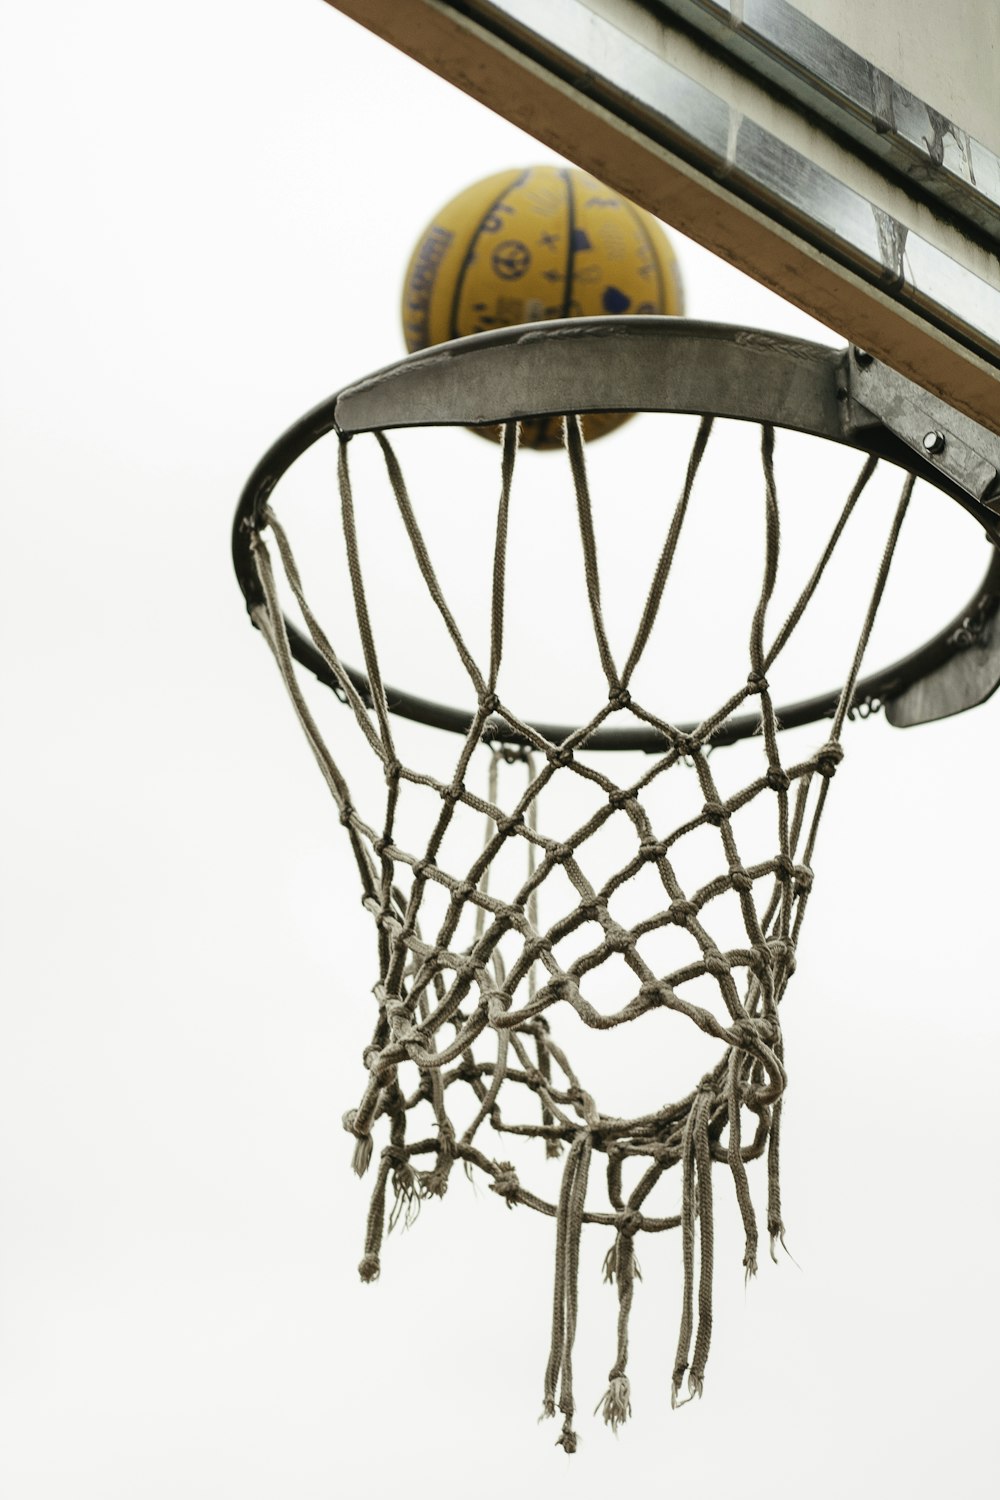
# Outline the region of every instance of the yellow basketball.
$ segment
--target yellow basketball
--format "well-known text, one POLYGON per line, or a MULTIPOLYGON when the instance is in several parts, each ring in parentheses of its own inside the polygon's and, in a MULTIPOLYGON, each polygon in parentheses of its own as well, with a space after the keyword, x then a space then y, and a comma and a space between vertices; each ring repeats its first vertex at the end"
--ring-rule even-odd
MULTIPOLYGON (((420 236, 406 272, 402 308, 404 335, 409 352, 484 330, 555 318, 620 314, 682 314, 683 296, 675 255, 662 228, 651 215, 576 167, 541 166, 495 173, 470 186, 441 209, 420 236)), ((558 418, 522 424, 522 444, 542 448, 560 446, 562 439, 558 418)), ((584 418, 585 435, 593 440, 628 420, 629 413, 597 413, 584 418)))

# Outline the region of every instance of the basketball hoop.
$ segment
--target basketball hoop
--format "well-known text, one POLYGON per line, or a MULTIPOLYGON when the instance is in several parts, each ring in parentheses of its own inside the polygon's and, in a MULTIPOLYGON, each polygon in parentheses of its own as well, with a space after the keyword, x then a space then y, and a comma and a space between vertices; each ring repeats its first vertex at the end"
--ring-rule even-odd
POLYGON ((360 1103, 345 1116, 358 1173, 367 1171, 382 1137, 360 1275, 376 1279, 383 1236, 399 1216, 445 1191, 454 1165, 482 1172, 497 1195, 556 1219, 556 1268, 551 1346, 542 1394, 546 1414, 563 1413, 562 1445, 575 1449, 573 1359, 581 1230, 591 1224, 609 1236, 605 1272, 619 1292, 618 1339, 602 1413, 614 1428, 629 1416, 628 1339, 637 1234, 680 1229, 684 1272, 672 1399, 701 1394, 712 1329, 712 1164, 728 1169, 743 1221, 745 1274, 756 1271, 759 1229, 747 1165, 766 1162, 766 1228, 773 1248, 783 1235, 778 1154, 786 1075, 779 1009, 792 973, 813 877, 813 854, 848 718, 883 706, 892 724, 916 724, 979 704, 1000 684, 1000 562, 995 551, 981 587, 962 614, 906 658, 864 674, 861 666, 915 481, 920 478, 962 505, 995 546, 1000 540, 1000 441, 858 351, 674 318, 577 319, 518 327, 428 349, 341 391, 294 426, 263 458, 242 495, 234 527, 234 563, 252 620, 266 638, 341 818, 378 936, 377 1007, 360 1103), (675 723, 664 704, 632 692, 664 596, 695 483, 716 417, 759 424, 764 565, 742 678, 700 722, 675 723), (584 722, 563 725, 528 718, 498 690, 504 643, 507 527, 519 421, 561 418, 575 498, 588 606, 605 694, 584 722), (581 414, 620 411, 685 412, 701 419, 627 657, 615 657, 605 626, 581 414), (445 599, 389 433, 398 427, 501 426, 491 597, 489 663, 474 658, 445 599), (385 684, 357 547, 350 444, 373 433, 421 575, 469 681, 469 705, 443 705, 385 684), (679 1099, 631 1116, 603 1112, 549 1029, 563 1007, 598 1033, 666 1010, 719 1044, 719 1059, 679 1099), (839 683, 803 701, 775 704, 768 676, 809 607, 846 525, 882 461, 899 468, 899 498, 884 547, 860 593, 839 683), (308 603, 287 534, 271 506, 275 485, 299 456, 327 435, 337 444, 343 539, 364 664, 346 664, 308 603), (859 451, 863 461, 818 561, 779 622, 770 622, 780 544, 774 429, 788 429, 859 451), (384 807, 360 807, 303 691, 301 666, 341 698, 385 775, 384 807), (480 1143, 486 1125, 562 1156, 559 1191, 545 1198, 480 1143), (547 831, 548 788, 581 777, 601 805, 568 836, 547 831), (682 766, 697 780, 698 808, 677 826, 662 828, 649 810, 652 789, 682 766), (437 767, 403 764, 393 715, 451 732, 437 767), (739 793, 721 792, 708 752, 746 739, 760 746, 754 775, 739 793), (692 890, 677 875, 677 850, 694 834, 718 838, 718 874, 692 890), (442 851, 459 808, 483 818, 487 837, 468 867, 452 868, 442 851), (581 850, 612 819, 633 839, 629 858, 597 879, 581 850), (398 806, 413 788, 436 810, 416 854, 397 843, 398 806), (629 970, 629 989, 609 1012, 587 997, 589 978, 614 959, 629 970), (659 897, 642 920, 625 925, 615 917, 618 892, 653 873, 659 897), (748 807, 771 806, 773 842, 750 855, 736 827, 748 807), (796 759, 784 753, 787 729, 828 720, 821 745, 796 759), (681 1213, 654 1212, 650 1195, 674 1167, 681 1179, 681 1213), (654 933, 676 938, 682 958, 666 972, 651 966, 646 944, 654 933), (734 944, 714 938, 714 902, 738 909, 743 936, 734 944), (503 891, 490 878, 512 846, 523 850, 522 874, 503 891), (514 806, 503 807, 497 777, 505 759, 524 771, 514 806), (607 1159, 607 1197, 600 1208, 587 1198, 594 1153, 607 1159), (642 776, 618 777, 614 755, 632 750, 649 756, 642 776), (571 899, 554 920, 542 917, 543 898, 556 878, 571 899), (485 795, 471 787, 474 758, 489 758, 485 795), (428 890, 443 898, 445 917, 427 927, 428 890), (431 1132, 410 1129, 419 1108, 433 1116, 431 1132), (588 937, 570 962, 565 941, 588 937))

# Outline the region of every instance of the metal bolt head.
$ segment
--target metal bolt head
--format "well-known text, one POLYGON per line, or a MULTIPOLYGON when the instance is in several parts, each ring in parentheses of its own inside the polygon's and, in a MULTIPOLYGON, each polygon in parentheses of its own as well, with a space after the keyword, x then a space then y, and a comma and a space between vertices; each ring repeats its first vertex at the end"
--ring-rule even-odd
POLYGON ((943 433, 937 430, 932 430, 925 433, 922 441, 922 445, 925 452, 930 455, 938 454, 942 452, 945 446, 945 437, 943 433))

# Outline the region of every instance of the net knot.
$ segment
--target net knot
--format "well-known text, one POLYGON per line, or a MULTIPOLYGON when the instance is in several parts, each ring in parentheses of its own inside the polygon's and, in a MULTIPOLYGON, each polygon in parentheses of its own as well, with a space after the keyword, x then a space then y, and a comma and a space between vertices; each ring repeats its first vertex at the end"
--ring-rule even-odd
POLYGON ((803 864, 795 867, 795 888, 797 893, 801 895, 809 892, 813 886, 814 874, 810 867, 803 864))
POLYGON ((776 1031, 772 1023, 763 1018, 742 1017, 734 1021, 729 1029, 729 1033, 732 1044, 744 1051, 751 1051, 759 1047, 762 1042, 768 1042, 776 1038, 771 1034, 776 1031))
POLYGON ((767 945, 771 952, 776 966, 782 966, 788 975, 792 974, 796 966, 795 948, 791 940, 779 937, 774 937, 767 940, 767 945))
POLYGON ((523 821, 517 817, 512 815, 497 821, 497 832, 502 837, 506 837, 512 834, 522 834, 525 830, 523 821))
POLYGON ((666 847, 663 841, 648 836, 640 841, 640 856, 644 862, 651 862, 660 858, 666 853, 666 847))
POLYGON ((441 795, 446 802, 453 804, 457 803, 461 799, 465 792, 465 788, 463 783, 459 781, 451 784, 442 790, 441 795))
POLYGON ((617 924, 612 924, 605 932, 604 946, 608 952, 617 953, 626 953, 632 946, 632 937, 628 930, 617 924))
POLYGON ((753 669, 748 675, 747 679, 747 683, 751 693, 763 693, 769 686, 768 681, 765 675, 753 669))
POLYGON ((711 825, 720 826, 722 822, 728 820, 730 816, 729 809, 723 803, 713 800, 705 802, 701 813, 711 825))
POLYGON ((730 869, 730 883, 736 891, 748 893, 752 890, 753 881, 748 871, 742 866, 735 866, 730 869))
POLYGON ((839 764, 843 758, 843 749, 836 741, 829 741, 816 754, 816 768, 819 774, 828 780, 833 777, 839 764))
POLYGON ((370 1045, 363 1050, 362 1059, 364 1067, 370 1072, 375 1072, 378 1068, 382 1055, 380 1049, 374 1045, 370 1045))
POLYGON ((696 755, 701 748, 701 741, 694 735, 675 731, 672 736, 673 747, 679 757, 692 756, 696 755))
POLYGON ((546 758, 550 764, 557 768, 566 766, 572 763, 573 759, 573 751, 567 747, 554 747, 546 752, 546 758))
POLYGON ((415 1045, 427 1049, 428 1039, 425 1033, 413 1024, 412 1014, 406 1005, 400 1002, 387 1004, 386 1014, 390 1027, 393 1041, 408 1047, 415 1045))
POLYGON ((391 759, 385 762, 384 771, 386 782, 391 785, 400 778, 403 768, 401 762, 396 759, 391 759))
POLYGON ((731 967, 728 960, 720 950, 710 948, 703 954, 703 961, 706 972, 717 977, 722 977, 731 974, 731 967))
POLYGON ((488 715, 496 712, 499 708, 499 699, 496 693, 486 693, 480 700, 480 707, 483 712, 488 715))
POLYGON ((616 1226, 619 1233, 629 1238, 633 1237, 642 1229, 642 1214, 635 1210, 626 1210, 617 1217, 616 1226))
POLYGON ((429 1042, 426 1033, 411 1023, 399 1025, 394 1035, 394 1040, 407 1048, 419 1047, 423 1052, 428 1050, 429 1042))
POLYGON ((354 807, 349 802, 345 802, 340 811, 339 816, 339 820, 342 826, 347 827, 351 826, 356 815, 354 807))
POLYGON ((512 1164, 508 1162, 500 1162, 496 1164, 498 1171, 490 1185, 489 1189, 505 1199, 509 1209, 514 1207, 517 1196, 520 1190, 519 1180, 512 1164))
POLYGON ((600 1125, 600 1115, 594 1100, 586 1090, 579 1086, 569 1091, 568 1097, 583 1118, 585 1123, 589 1130, 597 1130, 600 1125))
POLYGON ((432 867, 432 862, 426 858, 417 858, 413 863, 411 867, 412 875, 415 880, 423 879, 426 874, 428 869, 432 867))
POLYGON ((511 1001, 510 996, 500 989, 493 989, 483 996, 489 1022, 494 1025, 506 1015, 510 1007, 511 1001))
POLYGON ((616 788, 608 794, 608 800, 611 807, 619 810, 624 808, 630 799, 630 794, 624 789, 616 788))
POLYGON ((775 858, 774 865, 774 871, 777 877, 783 882, 791 880, 795 873, 795 867, 791 859, 786 854, 780 854, 775 858))
POLYGON ((774 956, 768 941, 752 944, 750 968, 759 978, 769 978, 773 970, 774 964, 774 956))
POLYGON ((677 925, 686 925, 688 921, 697 915, 697 909, 693 903, 687 900, 680 900, 672 902, 665 915, 669 921, 677 925))
POLYGON ((632 700, 631 695, 628 688, 620 687, 615 689, 611 689, 609 693, 609 704, 612 710, 620 710, 631 706, 632 700))
POLYGON ((467 901, 472 895, 476 888, 474 884, 471 880, 464 880, 454 886, 452 892, 452 899, 461 902, 467 901))
POLYGON ((780 766, 770 765, 766 774, 765 781, 769 788, 776 791, 787 791, 790 785, 790 778, 780 766))
POLYGON ((563 864, 572 858, 574 853, 573 845, 567 843, 563 843, 555 846, 550 851, 551 857, 554 863, 563 864))

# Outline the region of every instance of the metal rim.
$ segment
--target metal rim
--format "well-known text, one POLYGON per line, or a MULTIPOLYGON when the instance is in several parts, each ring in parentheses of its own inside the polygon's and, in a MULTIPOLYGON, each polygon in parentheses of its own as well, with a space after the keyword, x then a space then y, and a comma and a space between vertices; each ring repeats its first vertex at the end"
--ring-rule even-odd
MULTIPOLYGON (((413 426, 490 425, 528 417, 611 410, 712 414, 811 434, 897 464, 955 500, 976 519, 995 546, 1000 546, 1000 518, 927 451, 923 455, 859 402, 851 351, 756 330, 668 317, 566 319, 493 331, 420 351, 342 389, 301 418, 271 447, 250 476, 236 510, 232 543, 234 567, 250 614, 263 602, 251 554, 251 540, 278 480, 305 451, 328 433, 347 438, 366 432, 413 426)), ((889 704, 969 647, 969 618, 975 618, 981 635, 1000 612, 1000 551, 995 551, 983 582, 964 611, 916 651, 858 681, 854 705, 889 704)), ((473 714, 386 686, 389 709, 399 716, 453 732, 468 733, 473 714)), ((664 737, 648 728, 600 729, 587 740, 587 749, 663 751, 664 737)), ((831 716, 837 706, 839 688, 780 708, 780 722, 792 728, 831 716)), ((294 658, 340 696, 338 682, 313 644, 285 620, 294 658)), ((711 740, 719 746, 753 735, 759 719, 750 713, 732 718, 711 740)), ((539 723, 530 726, 545 740, 558 744, 577 732, 574 726, 539 723)), ((524 739, 501 722, 492 722, 483 735, 489 741, 520 746, 524 739)), ((351 681, 368 701, 368 679, 357 669, 347 668, 351 681)), ((912 386, 918 406, 926 408, 928 395, 912 386)), ((956 712, 972 703, 955 701, 942 712, 956 712)))

